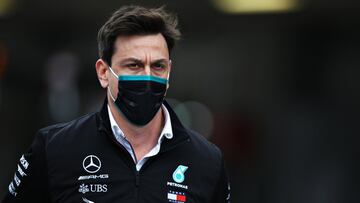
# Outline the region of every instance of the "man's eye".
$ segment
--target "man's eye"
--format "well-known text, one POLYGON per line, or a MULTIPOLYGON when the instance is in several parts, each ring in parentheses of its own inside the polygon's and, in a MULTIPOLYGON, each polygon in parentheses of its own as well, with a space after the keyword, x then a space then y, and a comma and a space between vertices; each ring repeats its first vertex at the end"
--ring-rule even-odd
POLYGON ((154 64, 153 67, 154 69, 161 70, 166 68, 166 65, 165 64, 157 63, 158 64, 154 64))
POLYGON ((127 64, 126 67, 133 68, 139 68, 140 67, 139 64, 135 63, 130 63, 132 64, 127 64))

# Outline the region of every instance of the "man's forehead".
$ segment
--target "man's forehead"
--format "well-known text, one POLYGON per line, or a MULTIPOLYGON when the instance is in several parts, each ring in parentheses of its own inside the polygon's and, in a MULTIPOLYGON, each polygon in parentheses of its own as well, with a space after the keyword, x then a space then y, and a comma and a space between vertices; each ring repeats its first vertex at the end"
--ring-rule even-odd
POLYGON ((161 34, 154 34, 152 35, 145 35, 123 36, 119 36, 116 40, 114 46, 114 55, 122 58, 135 57, 142 58, 146 56, 151 55, 151 57, 160 58, 169 58, 169 53, 168 49, 167 44, 164 38, 161 34))
POLYGON ((164 49, 168 49, 166 41, 164 37, 159 33, 160 34, 142 35, 121 36, 117 36, 114 46, 119 49, 131 49, 140 47, 157 48, 164 49))
POLYGON ((120 38, 115 45, 114 49, 113 58, 114 62, 119 61, 135 59, 142 61, 151 61, 163 59, 169 60, 169 52, 166 45, 166 41, 162 43, 157 40, 153 38, 148 38, 144 40, 144 38, 131 38, 128 42, 127 39, 129 38, 120 38))

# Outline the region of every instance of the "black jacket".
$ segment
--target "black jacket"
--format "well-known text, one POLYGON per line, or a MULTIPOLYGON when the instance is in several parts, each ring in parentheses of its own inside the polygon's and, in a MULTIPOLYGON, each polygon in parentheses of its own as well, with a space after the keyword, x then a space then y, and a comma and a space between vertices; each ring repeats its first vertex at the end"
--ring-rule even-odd
POLYGON ((20 160, 15 173, 14 180, 10 183, 8 192, 3 200, 4 203, 9 202, 119 202, 129 203, 136 202, 152 203, 175 202, 194 202, 198 203, 223 202, 229 202, 230 192, 222 155, 219 149, 200 135, 184 128, 175 114, 168 104, 164 102, 169 111, 174 135, 172 139, 164 139, 159 153, 147 160, 138 173, 134 161, 124 147, 115 140, 110 125, 106 102, 100 112, 89 114, 67 123, 54 125, 40 130, 29 150, 24 154, 20 160))

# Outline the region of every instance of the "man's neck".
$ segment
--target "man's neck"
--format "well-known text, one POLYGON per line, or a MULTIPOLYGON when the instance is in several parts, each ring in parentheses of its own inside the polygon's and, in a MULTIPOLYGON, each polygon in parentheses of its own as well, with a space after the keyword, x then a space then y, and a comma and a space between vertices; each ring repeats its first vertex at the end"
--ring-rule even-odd
POLYGON ((162 129, 164 125, 164 118, 161 107, 154 117, 149 123, 144 126, 137 126, 131 123, 125 118, 123 114, 120 113, 114 103, 110 101, 109 103, 110 109, 114 118, 116 122, 123 132, 126 138, 130 143, 133 149, 137 159, 138 160, 142 159, 157 143, 159 137, 162 129))

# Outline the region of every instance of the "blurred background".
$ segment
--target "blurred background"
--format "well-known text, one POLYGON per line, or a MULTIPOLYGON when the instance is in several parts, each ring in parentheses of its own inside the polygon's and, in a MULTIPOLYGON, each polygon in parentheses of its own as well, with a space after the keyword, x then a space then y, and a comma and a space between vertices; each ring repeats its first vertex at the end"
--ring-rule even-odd
POLYGON ((360 2, 349 0, 212 0, 151 1, 109 0, 104 1, 88 0, 0 0, 0 198, 4 195, 15 171, 17 162, 23 152, 27 150, 39 128, 58 122, 68 121, 86 113, 100 109, 105 93, 98 83, 94 66, 97 56, 97 45, 96 38, 98 29, 116 9, 125 4, 137 4, 147 6, 167 5, 167 9, 178 14, 183 37, 171 56, 173 63, 168 100, 186 125, 201 133, 221 148, 224 154, 232 185, 232 202, 247 203, 299 203, 360 202, 358 157, 359 153, 360 73, 360 2))

